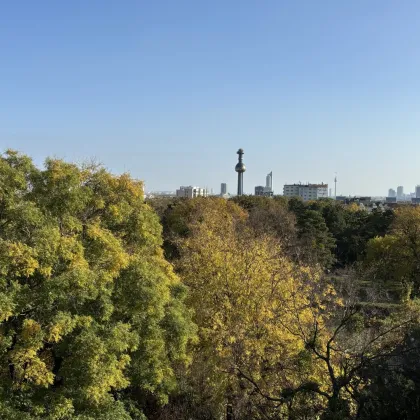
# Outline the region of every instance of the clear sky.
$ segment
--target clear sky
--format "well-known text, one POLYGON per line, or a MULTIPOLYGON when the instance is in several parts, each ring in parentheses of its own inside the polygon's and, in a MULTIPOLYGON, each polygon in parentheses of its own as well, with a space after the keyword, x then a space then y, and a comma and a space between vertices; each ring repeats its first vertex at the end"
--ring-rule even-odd
POLYGON ((30 154, 39 165, 49 155, 79 162, 95 157, 114 173, 129 171, 135 177, 145 180, 147 190, 171 190, 186 184, 212 187, 219 192, 220 182, 227 182, 229 191, 235 192, 237 149, 242 146, 247 171, 244 175, 245 192, 252 193, 255 185, 264 183, 266 174, 272 170, 275 190, 280 193, 284 182, 326 182, 333 186, 334 172, 338 172, 338 193, 384 195, 390 187, 404 186, 407 192, 420 182, 420 2, 416 0, 100 0, 45 1, 15 0, 0 2, 0 149, 13 148, 30 154))

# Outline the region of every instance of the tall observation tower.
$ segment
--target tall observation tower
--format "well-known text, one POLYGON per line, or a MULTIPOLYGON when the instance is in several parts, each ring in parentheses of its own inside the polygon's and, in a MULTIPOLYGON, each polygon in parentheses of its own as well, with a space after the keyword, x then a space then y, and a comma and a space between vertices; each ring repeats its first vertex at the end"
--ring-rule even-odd
POLYGON ((243 149, 239 149, 237 152, 238 156, 239 154, 238 161, 238 162, 235 167, 235 170, 238 174, 238 187, 237 194, 238 196, 243 195, 243 174, 246 170, 246 168, 242 160, 242 157, 244 153, 243 149))

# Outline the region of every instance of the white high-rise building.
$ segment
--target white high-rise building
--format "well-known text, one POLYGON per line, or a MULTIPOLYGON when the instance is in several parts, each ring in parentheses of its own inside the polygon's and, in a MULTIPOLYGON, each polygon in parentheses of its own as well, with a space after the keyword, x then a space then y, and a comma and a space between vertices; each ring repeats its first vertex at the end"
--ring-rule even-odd
POLYGON ((267 173, 266 180, 266 189, 270 191, 272 191, 272 173, 271 171, 268 175, 267 173))
POLYGON ((270 173, 266 175, 266 184, 264 188, 263 189, 263 194, 261 195, 268 196, 273 196, 273 181, 272 183, 273 177, 272 172, 270 172, 270 173))
POLYGON ((270 173, 266 175, 266 182, 265 186, 256 186, 255 189, 255 195, 257 196, 261 196, 272 197, 273 195, 273 190, 272 185, 273 187, 272 178, 273 180, 272 173, 271 171, 270 173))
POLYGON ((415 189, 415 198, 420 198, 420 185, 417 185, 415 189))
POLYGON ((397 189, 397 199, 403 199, 404 195, 403 186, 398 186, 397 189))
POLYGON ((179 197, 191 198, 200 197, 198 196, 206 197, 208 196, 208 192, 206 188, 202 188, 193 186, 182 186, 177 190, 176 191, 176 196, 179 197))
POLYGON ((328 184, 320 183, 322 184, 288 184, 284 185, 283 195, 287 197, 301 197, 305 201, 316 200, 322 198, 328 198, 328 184))

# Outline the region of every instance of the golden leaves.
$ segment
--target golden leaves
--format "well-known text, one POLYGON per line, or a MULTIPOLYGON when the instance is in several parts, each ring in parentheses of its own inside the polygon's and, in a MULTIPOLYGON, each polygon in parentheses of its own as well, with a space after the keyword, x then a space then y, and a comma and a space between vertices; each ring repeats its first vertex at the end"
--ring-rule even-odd
MULTIPOLYGON (((313 296, 319 280, 319 274, 308 267, 297 266, 286 258, 279 242, 269 235, 257 235, 248 227, 240 209, 213 200, 200 203, 197 199, 194 219, 188 224, 189 236, 180 240, 181 259, 175 263, 185 282, 190 288, 189 302, 195 311, 195 319, 199 327, 200 351, 216 354, 218 361, 216 369, 227 372, 232 366, 239 365, 257 377, 261 376, 261 370, 276 372, 276 366, 281 362, 285 370, 272 373, 274 385, 281 381, 290 386, 300 373, 294 368, 294 361, 304 349, 302 334, 309 334, 316 316, 322 324, 320 301, 314 306, 313 296)), ((309 374, 317 369, 309 363, 306 368, 309 374)))
POLYGON ((13 152, 0 157, 1 230, 0 235, 0 350, 0 391, 11 382, 12 392, 24 390, 20 395, 30 416, 70 417, 80 408, 81 402, 100 405, 108 403, 112 398, 109 391, 128 387, 131 379, 139 389, 151 389, 161 400, 174 387, 175 377, 173 365, 187 359, 188 345, 194 333, 190 312, 184 305, 185 293, 178 277, 163 257, 161 230, 158 218, 151 208, 144 203, 143 184, 127 175, 114 176, 98 165, 92 164, 82 167, 55 159, 47 159, 44 170, 37 170, 29 159, 13 152), (53 384, 54 390, 46 392, 45 408, 36 401, 38 387, 48 387, 53 384), (57 372, 58 380, 55 384, 53 371, 57 372))
POLYGON ((89 250, 95 258, 91 263, 98 268, 106 271, 111 278, 119 274, 120 271, 128 266, 129 260, 129 256, 125 251, 122 242, 112 234, 109 230, 102 228, 98 223, 88 225, 86 233, 88 238, 93 242, 89 245, 89 250))
POLYGON ((23 276, 28 277, 32 275, 39 266, 39 264, 36 258, 36 253, 34 249, 24 243, 7 241, 0 239, 0 274, 4 276, 23 276))
POLYGON ((86 328, 90 326, 93 320, 90 316, 77 316, 72 315, 68 312, 58 312, 47 327, 46 330, 46 341, 54 343, 62 340, 62 338, 69 334, 77 327, 86 328))
POLYGON ((41 358, 38 352, 42 347, 44 334, 39 323, 32 319, 26 319, 23 323, 22 329, 17 341, 18 343, 15 347, 9 354, 10 360, 14 367, 14 376, 13 381, 14 387, 21 389, 25 389, 29 383, 39 386, 47 387, 53 383, 54 379, 54 375, 47 366, 45 361, 41 358))

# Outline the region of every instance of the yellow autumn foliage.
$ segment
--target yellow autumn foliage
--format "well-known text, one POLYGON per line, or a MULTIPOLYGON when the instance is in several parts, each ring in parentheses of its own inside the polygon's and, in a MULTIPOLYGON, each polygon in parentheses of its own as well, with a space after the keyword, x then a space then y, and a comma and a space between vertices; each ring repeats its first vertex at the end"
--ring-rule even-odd
POLYGON ((0 238, 0 274, 5 275, 9 274, 17 276, 31 276, 39 266, 34 250, 25 244, 1 240, 0 238))
POLYGON ((10 360, 14 366, 14 374, 15 378, 14 387, 17 389, 26 389, 31 382, 35 385, 46 387, 52 384, 54 379, 54 375, 48 368, 45 362, 40 357, 38 350, 42 348, 44 336, 40 324, 30 318, 24 321, 21 332, 17 339, 18 344, 10 353, 10 360))
MULTIPOLYGON (((99 165, 91 164, 80 166, 55 159, 47 159, 43 169, 36 168, 30 158, 9 150, 0 157, 0 418, 24 419, 29 418, 63 419, 78 418, 94 419, 104 412, 108 418, 128 419, 129 413, 114 393, 122 391, 130 401, 130 395, 151 395, 162 403, 176 386, 174 366, 183 365, 188 359, 189 342, 195 337, 195 328, 184 302, 186 290, 163 255, 161 229, 158 217, 144 201, 142 183, 133 179, 128 175, 114 176, 99 165)), ((140 405, 137 412, 142 415, 140 405)))
MULTIPOLYGON (((318 361, 311 359, 306 364, 300 363, 305 349, 305 342, 302 337, 311 334, 315 318, 321 331, 323 327, 321 300, 314 291, 318 288, 319 275, 315 270, 292 263, 285 255, 279 242, 269 235, 257 235, 246 225, 246 215, 231 203, 215 200, 195 204, 194 216, 188 226, 189 235, 180 240, 181 257, 177 265, 184 280, 190 289, 189 302, 195 311, 195 320, 198 325, 201 340, 200 351, 207 352, 209 358, 215 358, 215 368, 222 373, 232 373, 229 387, 234 385, 237 371, 244 372, 269 393, 279 392, 286 387, 300 386, 302 378, 322 384, 326 368, 318 361)), ((321 332, 318 339, 323 337, 321 332)))

